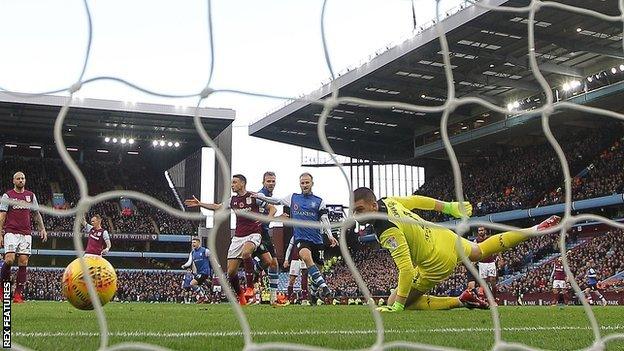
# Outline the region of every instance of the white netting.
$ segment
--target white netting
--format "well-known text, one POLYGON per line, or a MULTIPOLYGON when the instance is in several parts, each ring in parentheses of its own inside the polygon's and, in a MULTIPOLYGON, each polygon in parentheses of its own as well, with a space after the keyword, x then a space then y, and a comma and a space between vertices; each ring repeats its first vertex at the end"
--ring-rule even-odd
MULTIPOLYGON (((81 257, 84 251, 80 233, 80 222, 92 204, 115 198, 124 197, 146 202, 178 217, 191 220, 200 220, 206 218, 201 214, 183 212, 145 194, 132 191, 110 191, 94 196, 88 196, 88 185, 82 173, 67 151, 62 136, 62 127, 74 94, 85 84, 96 81, 111 80, 155 96, 176 98, 197 97, 198 101, 194 116, 195 127, 203 141, 215 151, 222 179, 230 179, 229 166, 224 156, 202 126, 197 109, 202 101, 213 94, 228 92, 256 96, 303 101, 322 106, 317 132, 323 149, 330 154, 342 173, 347 187, 351 189, 350 179, 336 158, 326 136, 325 127, 330 111, 339 104, 354 103, 379 108, 400 108, 405 110, 421 112, 442 113, 440 125, 442 139, 452 165, 457 201, 464 201, 459 165, 448 135, 447 124, 450 113, 461 105, 478 104, 490 110, 506 114, 506 109, 476 97, 456 98, 448 45, 438 8, 436 25, 442 50, 448 93, 445 103, 439 106, 426 106, 386 101, 372 101, 358 98, 338 97, 338 90, 330 82, 331 96, 321 100, 276 96, 233 90, 215 90, 211 88, 214 60, 211 1, 209 0, 207 14, 211 57, 210 72, 204 89, 197 94, 185 95, 174 95, 150 91, 116 77, 97 77, 82 81, 88 65, 92 34, 91 17, 88 4, 85 0, 84 5, 87 18, 89 35, 82 69, 76 82, 69 87, 39 93, 18 93, 0 89, 10 94, 29 96, 66 92, 70 94, 56 119, 54 133, 57 149, 63 161, 77 181, 81 199, 73 209, 63 211, 43 206, 39 208, 41 212, 56 216, 77 216, 74 225, 74 242, 77 256, 81 257)), ((623 114, 598 108, 583 106, 568 102, 560 102, 555 105, 551 88, 541 73, 536 60, 534 33, 535 14, 542 8, 547 7, 594 17, 611 22, 624 22, 624 0, 619 0, 620 15, 614 16, 558 3, 533 0, 527 7, 512 7, 492 6, 490 0, 472 4, 493 11, 502 11, 528 14, 528 52, 530 67, 546 96, 544 104, 533 111, 541 114, 543 131, 556 153, 563 169, 565 189, 565 212, 560 224, 545 231, 529 233, 536 236, 560 231, 560 248, 567 277, 571 282, 576 295, 580 298, 594 334, 594 343, 587 349, 603 351, 606 343, 618 339, 624 339, 624 334, 601 335, 600 329, 593 313, 570 270, 566 255, 565 232, 575 223, 588 220, 598 221, 624 230, 624 225, 600 216, 589 214, 571 215, 571 179, 569 167, 562 149, 550 130, 549 117, 554 111, 570 109, 624 120, 623 114)), ((278 343, 253 343, 248 322, 227 282, 221 281, 227 296, 236 314, 243 332, 246 350, 277 349, 320 350, 324 348, 296 344, 278 343)), ((165 350, 159 346, 140 343, 124 343, 109 345, 109 336, 106 317, 98 299, 90 276, 86 275, 91 299, 97 314, 100 331, 100 348, 111 350, 133 349, 152 350, 165 350)), ((502 339, 499 315, 491 292, 461 249, 462 260, 484 288, 490 304, 494 328, 495 349, 535 350, 527 345, 506 342, 502 339)), ((340 225, 340 250, 367 302, 372 297, 347 250, 345 231, 358 219, 387 219, 384 215, 377 214, 357 217, 351 216, 340 225)), ((384 343, 384 326, 379 313, 373 305, 369 305, 377 329, 376 340, 369 350, 379 350, 398 347, 431 350, 451 350, 451 348, 407 342, 384 343)), ((450 226, 460 236, 468 232, 470 226, 481 226, 498 230, 520 230, 516 227, 490 222, 469 222, 462 207, 464 216, 458 225, 450 226)), ((228 210, 222 209, 214 213, 214 226, 209 235, 209 249, 216 253, 215 235, 220 225, 228 225, 228 210)), ((330 53, 326 46, 324 20, 327 1, 323 2, 321 29, 326 63, 331 75, 335 79, 330 53)), ((304 221, 284 220, 285 225, 321 228, 321 224, 313 224, 304 221)), ((219 278, 224 276, 213 254, 211 259, 219 278)), ((264 220, 262 216, 242 212, 237 215, 264 220)), ((222 202, 228 199, 229 189, 225 182, 222 202)), ((28 348, 14 343, 12 348, 24 351, 28 348)), ((81 259, 82 268, 86 269, 85 261, 81 259)))

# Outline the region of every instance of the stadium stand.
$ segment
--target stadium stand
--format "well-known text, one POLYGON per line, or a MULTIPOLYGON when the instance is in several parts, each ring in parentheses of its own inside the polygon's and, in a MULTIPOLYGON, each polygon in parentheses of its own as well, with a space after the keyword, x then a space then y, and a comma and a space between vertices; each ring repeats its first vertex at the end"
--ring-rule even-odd
MULTIPOLYGON (((116 299, 122 301, 182 302, 187 295, 181 288, 181 284, 184 274, 179 272, 167 271, 118 271, 118 288, 116 299)), ((52 269, 32 268, 29 270, 30 278, 24 290, 26 298, 30 300, 54 300, 59 301, 63 299, 61 293, 61 278, 63 273, 63 269, 52 269)))
MULTIPOLYGON (((148 165, 136 160, 131 160, 121 164, 101 161, 85 161, 80 167, 90 186, 91 195, 114 189, 122 189, 142 191, 172 206, 177 207, 175 199, 164 178, 155 176, 161 173, 150 170, 148 165), (118 171, 123 168, 123 172, 118 171)), ((53 192, 63 193, 65 200, 66 207, 73 207, 79 197, 77 185, 60 159, 49 159, 14 157, 9 156, 3 158, 1 162, 1 177, 2 184, 10 184, 14 172, 20 170, 24 171, 27 177, 27 188, 32 189, 37 195, 40 203, 51 205, 53 192)), ((196 233, 196 225, 189 221, 173 217, 160 210, 141 202, 134 202, 134 209, 131 215, 124 215, 118 201, 108 201, 95 205, 89 213, 101 213, 105 218, 104 226, 112 233, 153 234, 178 234, 191 235, 196 233)), ((60 217, 44 216, 44 220, 49 231, 72 231, 73 217, 60 217)))
MULTIPOLYGON (((520 147, 501 152, 497 155, 490 155, 462 163, 463 188, 466 198, 474 205, 474 215, 478 216, 496 212, 533 207, 538 204, 545 205, 560 202, 558 197, 555 201, 541 201, 561 186, 562 172, 552 147, 546 143, 532 146, 520 147)), ((586 186, 581 190, 586 196, 577 198, 595 197, 612 193, 622 187, 622 175, 610 175, 609 171, 618 166, 617 161, 622 159, 621 140, 621 127, 619 124, 612 129, 606 130, 582 131, 590 137, 580 137, 580 132, 558 137, 570 164, 571 174, 578 174, 588 167, 592 167, 585 180, 580 182, 586 186)), ((416 193, 445 200, 455 199, 452 175, 449 171, 428 179, 416 193)), ((445 216, 429 212, 419 212, 424 218, 438 222, 449 220, 445 216)), ((582 177, 576 177, 577 183, 582 177)))
MULTIPOLYGON (((585 282, 586 264, 590 259, 593 259, 598 270, 598 275, 600 280, 610 277, 619 272, 624 271, 624 232, 620 230, 613 230, 600 235, 595 236, 586 240, 583 244, 570 251, 568 256, 571 270, 575 276, 582 288, 585 282)), ((510 291, 522 291, 526 293, 541 292, 548 292, 552 289, 549 281, 552 268, 552 261, 548 261, 537 269, 533 269, 507 287, 501 286, 501 288, 510 291)))

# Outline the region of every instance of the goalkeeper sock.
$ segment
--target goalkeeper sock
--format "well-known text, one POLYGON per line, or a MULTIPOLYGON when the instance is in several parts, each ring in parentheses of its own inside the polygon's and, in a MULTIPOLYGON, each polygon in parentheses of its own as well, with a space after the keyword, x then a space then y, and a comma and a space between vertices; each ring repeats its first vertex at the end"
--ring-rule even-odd
POLYGON ((462 304, 457 297, 442 297, 427 295, 423 295, 410 305, 405 307, 406 309, 413 310, 444 310, 462 307, 462 304))
POLYGON ((276 300, 277 288, 278 288, 279 274, 276 268, 269 267, 268 271, 269 281, 269 285, 271 296, 271 302, 273 302, 276 300))
POLYGON ((481 251, 481 258, 486 258, 494 254, 502 252, 508 249, 516 246, 531 237, 527 234, 519 232, 510 231, 491 236, 484 241, 478 244, 481 251))

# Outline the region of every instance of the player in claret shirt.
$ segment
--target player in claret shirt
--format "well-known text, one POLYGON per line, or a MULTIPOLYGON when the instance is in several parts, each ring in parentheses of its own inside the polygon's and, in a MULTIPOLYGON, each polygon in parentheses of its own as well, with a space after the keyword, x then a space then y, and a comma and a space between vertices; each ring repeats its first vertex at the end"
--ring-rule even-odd
MULTIPOLYGON (((497 289, 496 291, 497 276, 497 272, 496 261, 497 255, 491 255, 491 256, 482 258, 478 263, 478 269, 480 277, 484 279, 488 285, 493 296, 496 301, 497 289)), ((483 227, 479 227, 477 230, 477 235, 474 242, 478 244, 485 241, 489 237, 487 228, 483 227)), ((479 289, 482 291, 482 288, 479 289)))
POLYGON ((553 298, 552 305, 558 304, 561 306, 567 304, 567 292, 566 294, 567 287, 566 276, 562 262, 561 256, 555 260, 553 266, 553 270, 551 274, 551 278, 553 286, 553 298))
MULTIPOLYGON (((5 261, 0 274, 3 283, 11 280, 11 268, 15 261, 16 254, 18 261, 17 284, 14 294, 14 303, 24 303, 22 293, 27 277, 27 268, 29 257, 31 253, 32 239, 31 234, 32 230, 31 223, 31 213, 33 211, 42 242, 47 241, 47 234, 42 217, 38 210, 38 203, 35 194, 25 188, 26 179, 23 172, 16 172, 13 177, 13 181, 14 187, 2 195, 3 200, 9 199, 19 201, 25 204, 32 205, 33 209, 20 205, 10 205, 5 202, 0 203, 0 245, 4 241, 5 261)), ((0 286, 0 297, 2 294, 3 286, 0 286)))
MULTIPOLYGON (((248 299, 253 299, 255 295, 254 283, 253 279, 254 271, 254 265, 252 257, 253 252, 258 248, 261 243, 261 222, 250 218, 247 218, 236 213, 236 228, 228 251, 227 270, 228 278, 233 289, 238 296, 239 304, 246 305, 248 299), (242 260, 245 271, 247 286, 246 290, 241 289, 238 277, 238 270, 242 260)), ((240 174, 235 174, 232 179, 231 188, 234 193, 230 200, 225 206, 233 210, 243 211, 247 211, 259 214, 261 207, 267 209, 269 220, 274 217, 276 211, 275 207, 265 202, 253 197, 251 192, 246 191, 246 185, 247 181, 246 177, 240 174)), ((201 207, 215 211, 220 209, 224 204, 208 204, 200 202, 195 196, 191 199, 184 200, 187 207, 201 207)))
POLYGON ((91 224, 88 224, 84 219, 82 225, 83 223, 84 230, 88 235, 88 240, 87 245, 85 251, 85 256, 90 255, 95 256, 99 256, 106 255, 112 247, 109 234, 107 230, 103 229, 101 225, 102 221, 102 217, 98 214, 94 214, 91 219, 91 224))

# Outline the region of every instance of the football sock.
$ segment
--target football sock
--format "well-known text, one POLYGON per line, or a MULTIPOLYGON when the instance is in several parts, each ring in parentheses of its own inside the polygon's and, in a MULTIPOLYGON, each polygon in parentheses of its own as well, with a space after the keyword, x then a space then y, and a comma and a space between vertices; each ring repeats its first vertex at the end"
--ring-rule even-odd
POLYGON ((308 270, 306 269, 302 269, 301 272, 301 277, 300 275, 301 282, 302 298, 303 300, 307 300, 309 299, 308 286, 308 270))
POLYGON ((481 258, 485 258, 497 253, 499 253, 516 246, 522 242, 530 238, 529 234, 518 232, 510 231, 491 236, 482 242, 477 244, 481 251, 481 258))
POLYGON ((233 276, 228 276, 228 279, 233 290, 235 294, 239 294, 241 291, 240 282, 237 274, 233 276))
POLYGON ((11 266, 9 265, 5 262, 2 266, 0 275, 1 277, 3 282, 11 281, 10 280, 11 270, 11 266))
POLYGON ((246 279, 246 284, 248 288, 253 288, 254 286, 253 278, 254 268, 253 260, 250 256, 250 258, 244 259, 243 260, 246 279))
POLYGON ((25 283, 27 279, 27 267, 25 266, 20 266, 18 267, 17 278, 17 285, 15 290, 15 294, 22 294, 25 283))
POLYGON ((442 297, 427 295, 423 295, 410 305, 405 307, 406 309, 415 310, 443 310, 455 308, 462 307, 462 304, 457 297, 442 297))
POLYGON ((327 287, 327 285, 321 273, 316 265, 314 265, 308 269, 308 273, 312 279, 313 285, 318 288, 322 288, 327 287))
POLYGON ((293 286, 289 284, 287 290, 288 288, 287 292, 288 291, 287 293, 288 299, 292 299, 294 288, 293 286))
POLYGON ((271 297, 271 302, 273 302, 276 300, 277 288, 278 290, 279 275, 278 270, 275 268, 269 267, 268 271, 269 281, 269 285, 271 297))
POLYGON ((316 297, 317 289, 315 285, 313 284, 309 286, 309 290, 310 294, 308 294, 312 297, 316 297))

